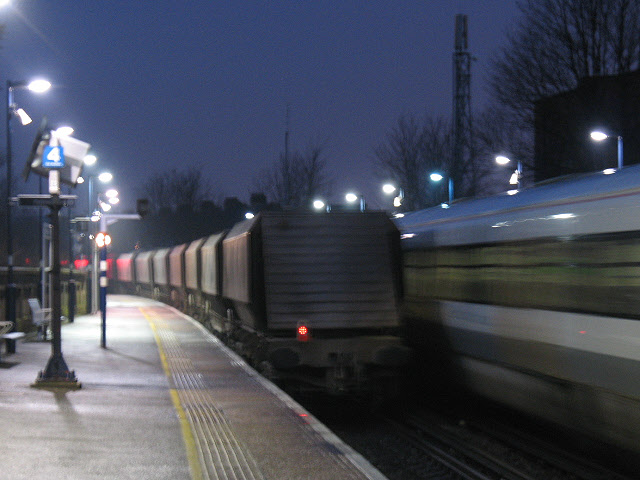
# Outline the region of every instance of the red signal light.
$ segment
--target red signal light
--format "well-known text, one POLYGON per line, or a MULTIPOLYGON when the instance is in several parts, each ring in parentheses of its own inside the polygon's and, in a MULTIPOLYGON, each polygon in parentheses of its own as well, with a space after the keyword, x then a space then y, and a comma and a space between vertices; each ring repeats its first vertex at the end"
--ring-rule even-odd
POLYGON ((309 327, 303 323, 299 323, 297 327, 297 340, 302 342, 306 342, 310 340, 311 336, 309 327))

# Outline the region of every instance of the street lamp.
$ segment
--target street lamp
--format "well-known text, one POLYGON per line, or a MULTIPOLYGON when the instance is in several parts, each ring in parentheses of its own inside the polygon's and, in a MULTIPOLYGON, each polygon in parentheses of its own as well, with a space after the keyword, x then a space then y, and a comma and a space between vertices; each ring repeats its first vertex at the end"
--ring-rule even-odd
POLYGON ((593 131, 589 134, 593 140, 599 142, 609 138, 617 137, 617 155, 618 169, 623 169, 623 137, 619 135, 610 135, 601 131, 593 131))
POLYGON ((402 188, 396 188, 393 184, 387 183, 382 186, 382 189, 385 194, 390 195, 394 194, 397 190, 398 194, 393 198, 393 205, 395 209, 401 207, 404 196, 404 192, 402 188))
POLYGON ((354 203, 358 201, 359 199, 360 207, 360 211, 364 213, 366 206, 364 196, 355 194, 355 193, 350 192, 345 195, 346 202, 350 203, 354 203))
POLYGON ((316 210, 320 210, 325 209, 326 205, 324 201, 320 199, 317 199, 313 201, 313 208, 316 210))
POLYGON ((12 220, 12 207, 11 203, 12 193, 12 156, 11 133, 11 120, 14 115, 21 119, 22 125, 30 123, 30 118, 23 109, 19 109, 14 102, 13 95, 15 89, 19 89, 26 88, 36 93, 42 93, 48 90, 52 86, 47 80, 36 80, 30 83, 24 82, 13 82, 7 79, 6 86, 7 95, 6 100, 7 113, 6 128, 6 170, 7 192, 7 216, 6 220, 7 240, 7 274, 6 297, 6 311, 5 316, 6 320, 13 322, 13 329, 15 329, 16 321, 16 288, 13 277, 13 243, 12 220))
MULTIPOLYGON (((448 203, 449 205, 453 202, 454 190, 453 180, 450 176, 448 179, 448 203)), ((435 172, 430 174, 430 180, 437 183, 443 180, 444 178, 442 174, 435 172)))
MULTIPOLYGON (((520 190, 521 185, 522 169, 522 164, 520 160, 518 160, 516 169, 510 178, 509 183, 512 185, 517 185, 517 189, 520 190)), ((497 163, 500 165, 506 165, 510 163, 511 159, 503 155, 499 155, 495 157, 496 164, 497 163)))
MULTIPOLYGON (((89 188, 88 199, 88 216, 93 224, 100 221, 101 213, 96 208, 99 201, 98 197, 94 195, 94 181, 96 178, 103 183, 107 183, 111 181, 114 176, 109 172, 103 172, 97 175, 90 175, 88 178, 89 188)), ((92 252, 91 256, 92 260, 91 271, 92 272, 89 293, 88 303, 91 307, 92 313, 98 310, 98 272, 97 268, 98 264, 98 251, 95 247, 95 244, 92 244, 92 252)), ((84 159, 85 164, 90 165, 94 164, 97 160, 94 155, 87 155, 84 159)), ((95 231, 95 227, 89 227, 90 236, 95 231)), ((85 179, 79 180, 78 183, 84 183, 85 179)))

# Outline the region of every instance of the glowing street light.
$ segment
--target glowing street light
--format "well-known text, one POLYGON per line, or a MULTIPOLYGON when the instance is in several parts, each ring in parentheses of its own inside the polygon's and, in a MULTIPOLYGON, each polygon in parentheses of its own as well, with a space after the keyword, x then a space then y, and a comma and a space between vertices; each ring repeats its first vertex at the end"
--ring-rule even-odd
POLYGON ((12 322, 15 329, 16 321, 16 287, 13 276, 13 262, 12 207, 11 201, 12 193, 12 155, 11 132, 11 119, 17 115, 23 125, 30 123, 30 118, 23 109, 17 108, 13 98, 14 94, 14 90, 25 88, 37 93, 42 93, 49 89, 51 85, 47 80, 37 80, 31 83, 23 82, 13 82, 7 79, 6 86, 6 106, 7 110, 6 123, 6 171, 7 193, 7 212, 6 219, 7 241, 7 283, 6 288, 5 319, 12 322))
POLYGON ((317 199, 313 201, 313 208, 317 210, 321 210, 325 208, 326 206, 325 202, 319 199, 317 199))
POLYGON ((352 192, 350 192, 345 195, 345 200, 349 203, 354 203, 358 201, 359 199, 360 205, 360 211, 363 213, 366 207, 365 200, 363 195, 358 195, 352 192))
MULTIPOLYGON (((450 176, 448 182, 448 200, 449 206, 453 201, 454 189, 453 180, 450 176)), ((435 173, 431 173, 429 177, 431 181, 437 183, 443 180, 444 176, 437 172, 433 172, 435 173)))
POLYGON ((396 188, 394 184, 387 183, 382 186, 382 189, 385 194, 390 195, 394 194, 397 190, 398 194, 393 198, 393 204, 394 208, 398 208, 402 206, 402 201, 404 198, 404 193, 402 188, 396 188))
POLYGON ((600 142, 605 140, 608 138, 612 138, 617 137, 617 146, 618 150, 617 155, 618 168, 619 170, 623 168, 623 140, 622 136, 618 135, 610 135, 602 131, 592 131, 590 134, 592 140, 600 142))
MULTIPOLYGON (((518 160, 516 169, 510 178, 509 183, 512 185, 517 185, 517 189, 520 190, 521 185, 522 169, 522 164, 520 160, 518 160)), ((495 157, 496 163, 500 165, 506 165, 510 163, 511 159, 503 155, 499 155, 495 157)))

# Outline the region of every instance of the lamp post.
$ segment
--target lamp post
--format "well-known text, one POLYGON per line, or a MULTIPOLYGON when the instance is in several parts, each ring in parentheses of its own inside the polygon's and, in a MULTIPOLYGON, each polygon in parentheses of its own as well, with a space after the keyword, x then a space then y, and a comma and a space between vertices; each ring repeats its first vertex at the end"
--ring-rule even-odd
MULTIPOLYGON (((521 186, 522 168, 522 164, 520 160, 518 160, 516 169, 512 175, 509 181, 510 185, 517 185, 517 189, 520 190, 521 186)), ((497 163, 500 165, 505 165, 511 162, 511 159, 503 155, 499 155, 495 157, 496 164, 497 163)))
POLYGON ((6 311, 5 316, 6 320, 13 322, 13 329, 15 329, 16 323, 16 287, 13 276, 13 241, 12 208, 11 202, 12 194, 12 155, 11 132, 11 120, 14 115, 18 116, 24 125, 30 123, 30 119, 24 110, 16 108, 13 98, 13 93, 15 89, 26 88, 37 93, 42 93, 48 90, 52 86, 47 80, 36 80, 30 83, 24 82, 13 82, 7 79, 6 86, 7 95, 6 100, 7 113, 6 124, 6 170, 7 192, 7 213, 6 220, 7 242, 7 271, 6 300, 6 311))
MULTIPOLYGON (((108 183, 113 179, 113 175, 109 172, 103 172, 97 175, 92 175, 88 176, 88 218, 94 223, 100 221, 100 215, 97 209, 98 205, 98 197, 94 192, 94 182, 96 178, 102 183, 108 183)), ((91 272, 90 279, 88 304, 92 313, 96 312, 99 308, 98 301, 98 261, 98 251, 95 242, 91 242, 91 272)), ((86 165, 93 165, 96 161, 96 157, 92 155, 88 155, 84 160, 86 165)), ((88 230, 90 235, 95 234, 95 228, 90 226, 88 230)), ((84 179, 80 183, 84 183, 84 179)))
MULTIPOLYGON (((449 206, 453 201, 454 195, 454 187, 453 180, 450 176, 448 179, 448 202, 449 206)), ((443 175, 439 173, 435 172, 430 174, 430 180, 437 183, 443 180, 443 175)))
POLYGON ((345 198, 348 203, 354 203, 358 201, 359 201, 359 205, 360 209, 361 212, 365 212, 366 206, 365 200, 363 195, 359 195, 350 192, 345 195, 345 198))
POLYGON ((620 135, 610 135, 605 133, 601 131, 593 131, 589 134, 593 140, 599 142, 604 140, 608 138, 617 137, 617 155, 618 169, 623 169, 623 137, 620 135))
POLYGON ((382 187, 383 192, 388 195, 391 195, 397 192, 397 195, 393 199, 393 208, 400 208, 402 204, 404 197, 404 192, 402 188, 398 188, 394 185, 390 183, 386 183, 382 187))

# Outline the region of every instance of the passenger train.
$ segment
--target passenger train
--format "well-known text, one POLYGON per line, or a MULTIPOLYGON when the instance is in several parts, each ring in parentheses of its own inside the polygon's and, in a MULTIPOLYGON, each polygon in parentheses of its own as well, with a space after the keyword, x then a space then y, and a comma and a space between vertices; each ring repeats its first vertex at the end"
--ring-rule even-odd
POLYGON ((396 221, 402 234, 405 291, 403 312, 412 346, 425 355, 425 362, 440 374, 453 377, 458 384, 482 396, 636 452, 640 451, 640 165, 541 184, 532 188, 488 198, 458 202, 411 213, 396 221))
POLYGON ((117 288, 121 291, 149 296, 174 305, 201 321, 268 377, 335 393, 366 393, 375 391, 382 395, 397 389, 398 374, 409 358, 409 351, 401 339, 399 308, 402 293, 399 231, 383 212, 302 213, 290 212, 262 212, 252 219, 243 221, 229 230, 174 247, 122 254, 116 260, 117 288))

